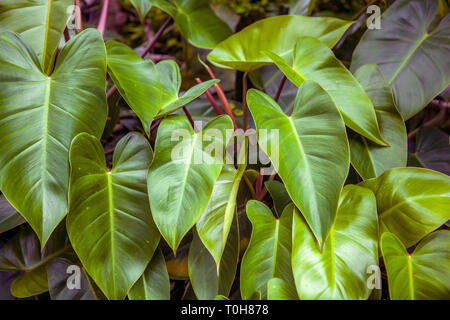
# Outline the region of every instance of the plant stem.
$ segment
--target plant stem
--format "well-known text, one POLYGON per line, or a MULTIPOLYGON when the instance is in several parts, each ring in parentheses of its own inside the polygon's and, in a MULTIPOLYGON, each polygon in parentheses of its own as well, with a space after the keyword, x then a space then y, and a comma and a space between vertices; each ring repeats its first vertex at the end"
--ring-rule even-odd
POLYGON ((109 0, 104 0, 101 14, 98 26, 98 28, 97 28, 100 32, 103 38, 105 30, 106 26, 107 16, 108 14, 109 0))
POLYGON ((162 122, 163 118, 161 118, 157 120, 151 125, 150 132, 154 130, 152 129, 154 129, 159 126, 160 123, 162 122))
POLYGON ((192 117, 189 112, 185 106, 183 106, 183 110, 192 126, 194 130, 195 132, 196 130, 195 125, 192 117))
POLYGON ((248 88, 247 77, 248 79, 248 72, 244 72, 243 77, 243 94, 242 92, 243 98, 243 130, 246 131, 248 127, 248 109, 246 97, 248 88))
POLYGON ((77 31, 79 33, 83 31, 82 21, 81 8, 80 2, 81 1, 77 0, 75 2, 77 8, 79 8, 79 11, 75 11, 76 15, 75 17, 76 19, 76 25, 78 26, 77 31))
MULTIPOLYGON (((256 196, 256 200, 261 201, 263 200, 266 195, 268 191, 266 187, 264 187, 264 188, 260 194, 256 196)), ((273 181, 276 175, 276 170, 274 169, 270 177, 269 177, 268 181, 273 181)), ((261 174, 260 172, 260 176, 262 176, 261 174)))
POLYGON ((285 77, 284 75, 281 81, 275 97, 274 99, 277 103, 280 97, 286 81, 287 79, 286 75, 285 77))
MULTIPOLYGON (((204 92, 206 93, 205 94, 215 111, 217 115, 222 115, 223 113, 219 106, 210 92, 208 90, 204 92)), ((198 78, 195 79, 198 84, 200 84, 203 82, 198 78)))
POLYGON ((243 178, 246 184, 249 189, 252 196, 252 198, 256 198, 256 193, 254 188, 251 182, 247 176, 245 172, 243 175, 243 178))

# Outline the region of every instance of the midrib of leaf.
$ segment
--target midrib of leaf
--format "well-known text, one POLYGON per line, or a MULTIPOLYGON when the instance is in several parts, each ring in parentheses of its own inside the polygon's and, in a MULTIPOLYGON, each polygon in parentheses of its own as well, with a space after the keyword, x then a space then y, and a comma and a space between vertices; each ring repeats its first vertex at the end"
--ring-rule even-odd
POLYGON ((413 273, 413 269, 412 260, 412 256, 408 254, 407 256, 408 266, 408 270, 409 284, 410 282, 409 288, 409 292, 411 300, 414 300, 414 292, 413 273))
MULTIPOLYGON (((42 160, 42 166, 43 170, 41 172, 41 177, 42 185, 44 190, 42 194, 42 213, 45 214, 46 210, 45 206, 46 202, 46 194, 45 189, 46 183, 47 161, 48 132, 48 127, 49 123, 48 122, 50 105, 51 89, 51 83, 52 79, 49 77, 47 77, 46 82, 44 101, 43 127, 43 142, 42 146, 43 148, 41 162, 42 160)), ((44 234, 44 220, 42 216, 41 223, 41 230, 39 235, 38 235, 41 240, 41 246, 45 243, 50 235, 50 233, 46 239, 43 238, 44 234)))
POLYGON ((392 77, 390 78, 389 83, 390 84, 392 84, 402 70, 409 61, 420 46, 429 36, 429 34, 427 33, 425 33, 415 46, 412 49, 408 54, 401 64, 396 70, 392 77))
POLYGON ((368 157, 370 161, 373 177, 375 177, 377 176, 376 172, 376 168, 372 154, 369 146, 365 137, 361 136, 361 138, 363 142, 368 155, 368 157))
POLYGON ((48 36, 50 29, 50 21, 52 6, 52 1, 54 0, 48 0, 47 5, 46 17, 45 22, 45 32, 44 37, 43 52, 42 65, 42 69, 44 72, 45 74, 46 70, 46 56, 47 56, 46 52, 47 50, 48 36))
POLYGON ((115 296, 116 287, 116 283, 115 279, 116 274, 115 269, 115 248, 114 250, 115 245, 114 232, 115 228, 114 215, 114 209, 113 192, 112 188, 113 188, 111 172, 107 172, 108 196, 109 213, 110 231, 111 236, 110 237, 111 249, 112 271, 113 276, 111 280, 114 294, 115 296))
POLYGON ((419 199, 437 198, 441 198, 440 196, 436 195, 431 195, 429 196, 418 196, 414 197, 406 198, 388 209, 379 214, 379 219, 380 219, 384 216, 390 213, 395 209, 398 207, 403 205, 409 202, 414 202, 414 200, 419 199))
POLYGON ((280 220, 278 219, 276 219, 275 223, 276 223, 275 227, 274 242, 273 262, 272 268, 272 272, 271 277, 273 278, 275 275, 277 262, 278 246, 279 231, 280 225, 280 220))

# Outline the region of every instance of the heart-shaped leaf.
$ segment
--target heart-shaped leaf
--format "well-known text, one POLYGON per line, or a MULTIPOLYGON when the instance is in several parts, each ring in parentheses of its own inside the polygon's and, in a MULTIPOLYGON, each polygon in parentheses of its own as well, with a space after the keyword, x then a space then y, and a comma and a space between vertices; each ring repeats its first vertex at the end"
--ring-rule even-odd
POLYGON ((293 112, 291 116, 287 116, 281 109, 276 102, 262 92, 252 89, 247 94, 248 105, 255 121, 258 134, 258 143, 271 160, 284 183, 287 191, 295 204, 299 208, 311 227, 320 244, 325 240, 334 220, 341 191, 349 169, 349 151, 345 127, 343 120, 331 97, 316 83, 312 81, 306 81, 300 88, 297 95, 293 112), (267 130, 267 134, 262 134, 262 130, 267 130))
POLYGON ((253 227, 250 243, 245 253, 241 263, 241 294, 243 299, 247 300, 253 298, 256 292, 260 292, 262 300, 267 298, 267 284, 270 279, 277 277, 284 280, 288 283, 294 283, 291 264, 292 224, 292 218, 295 207, 291 204, 286 207, 280 219, 275 218, 271 211, 264 203, 252 200, 247 203, 247 215, 251 222, 253 227))
POLYGON ((106 168, 104 151, 100 141, 93 136, 83 133, 74 138, 70 150, 70 159, 71 171, 69 197, 69 212, 67 220, 67 229, 73 247, 88 273, 94 280, 109 299, 124 299, 130 289, 143 273, 159 242, 160 235, 153 221, 148 200, 146 182, 147 171, 152 157, 151 147, 143 136, 136 133, 131 133, 121 139, 115 149, 111 172, 106 168))
POLYGON ((64 29, 68 20, 72 13, 74 0, 36 0, 32 1, 26 0, 2 0, 0 7, 0 33, 7 31, 11 31, 20 34, 32 47, 39 61, 44 74, 49 74, 53 67, 53 63, 58 46, 64 29))
POLYGON ((322 253, 316 243, 315 239, 306 222, 297 211, 294 215, 293 232, 292 265, 297 291, 300 299, 368 299, 370 292, 367 283, 367 267, 372 266, 378 266, 378 229, 375 197, 371 191, 361 187, 348 184, 344 189, 341 196, 337 216, 329 236, 324 244, 322 253))
POLYGON ((312 80, 317 82, 332 98, 343 117, 346 125, 362 135, 379 144, 384 145, 386 144, 380 132, 373 104, 369 97, 363 88, 343 64, 336 58, 331 50, 317 39, 308 37, 301 38, 295 45, 293 53, 293 64, 291 65, 284 59, 278 55, 272 52, 266 52, 267 56, 271 59, 290 80, 299 87, 307 80, 312 80))
POLYGON ((354 53, 351 67, 353 71, 366 64, 375 63, 379 65, 391 86, 393 90, 397 107, 405 120, 410 118, 426 106, 433 98, 446 89, 450 81, 450 65, 447 60, 450 55, 450 15, 446 15, 439 23, 438 6, 438 1, 408 0, 398 0, 383 14, 380 21, 382 28, 369 30, 364 35, 354 53))
POLYGON ((290 15, 283 15, 269 18, 258 21, 231 36, 216 46, 212 52, 208 55, 208 60, 215 65, 219 67, 239 70, 242 71, 253 71, 265 65, 273 63, 271 59, 264 54, 264 51, 270 51, 282 57, 287 59, 292 56, 292 52, 295 42, 302 37, 314 37, 318 39, 327 46, 331 48, 336 44, 343 34, 354 22, 331 18, 309 17, 290 15))
POLYGON ((435 300, 442 299, 448 300, 450 297, 450 286, 448 270, 450 263, 450 231, 446 230, 440 230, 431 234, 421 241, 412 254, 409 254, 402 242, 394 234, 387 232, 382 234, 381 241, 381 248, 388 276, 390 298, 393 300, 426 300, 431 299, 435 300))
POLYGON ((363 137, 355 134, 350 137, 351 163, 363 179, 368 179, 377 177, 387 170, 396 167, 405 167, 407 159, 407 137, 405 125, 401 116, 396 108, 391 88, 384 77, 382 72, 376 64, 361 66, 355 73, 355 77, 365 90, 371 99, 374 105, 380 130, 382 135, 389 145, 389 147, 385 147, 377 145, 363 137))
POLYGON ((230 36, 232 32, 228 25, 219 18, 210 7, 207 0, 148 0, 150 4, 154 5, 167 13, 173 17, 176 23, 181 30, 185 39, 198 48, 214 49, 218 43, 230 36))
POLYGON ((129 300, 170 300, 170 284, 169 277, 164 257, 160 249, 157 249, 143 274, 134 285, 128 294, 129 300))
POLYGON ((24 217, 30 224, 40 239, 41 244, 45 244, 51 233, 66 214, 69 173, 68 157, 71 140, 81 131, 100 137, 103 131, 107 116, 106 95, 106 73, 105 50, 103 40, 99 32, 93 29, 86 29, 68 42, 60 52, 54 72, 49 76, 45 75, 40 66, 36 55, 22 38, 12 33, 6 33, 0 36, 0 188, 9 201, 24 217))
POLYGON ((198 220, 208 204, 216 180, 221 172, 224 161, 224 150, 227 143, 227 131, 233 128, 231 120, 228 116, 220 116, 215 118, 207 124, 201 132, 195 133, 190 123, 186 117, 179 115, 164 118, 159 127, 155 148, 155 157, 149 170, 148 177, 148 192, 152 211, 155 222, 164 238, 173 250, 175 252, 184 236, 198 220))
POLYGON ((237 216, 235 213, 234 218, 227 239, 220 264, 221 265, 217 265, 213 257, 204 245, 199 237, 197 232, 194 233, 194 238, 190 245, 189 256, 189 276, 193 290, 198 299, 203 300, 210 300, 219 295, 228 296, 235 278, 239 256, 239 234, 237 216))
POLYGON ((396 168, 387 171, 378 178, 365 181, 359 185, 371 189, 375 194, 377 201, 377 208, 380 224, 380 234, 387 231, 393 233, 408 247, 413 246, 429 233, 436 229, 450 219, 450 177, 443 174, 431 170, 418 168, 396 168))

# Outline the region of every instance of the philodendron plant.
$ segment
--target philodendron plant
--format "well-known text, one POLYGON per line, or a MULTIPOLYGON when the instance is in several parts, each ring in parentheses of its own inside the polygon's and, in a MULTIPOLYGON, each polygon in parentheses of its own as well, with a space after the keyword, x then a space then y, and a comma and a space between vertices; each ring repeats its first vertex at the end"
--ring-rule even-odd
POLYGON ((143 24, 153 5, 170 17, 145 48, 136 51, 121 42, 103 39, 108 0, 102 12, 98 29, 65 29, 73 0, 0 0, 0 271, 0 289, 20 298, 34 296, 56 299, 293 299, 450 299, 450 232, 446 224, 450 218, 450 152, 447 133, 437 128, 448 113, 448 94, 443 94, 450 81, 450 16, 445 0, 397 0, 381 15, 380 28, 369 28, 360 39, 350 62, 338 59, 336 51, 362 24, 331 17, 311 17, 315 1, 292 1, 292 14, 267 17, 235 32, 217 16, 206 0, 131 0, 143 24), (211 77, 193 86, 183 83, 179 63, 171 59, 154 63, 148 53, 169 24, 175 23, 190 46, 211 50, 202 63, 211 77), (242 104, 234 103, 214 75, 224 69, 238 71, 242 104), (114 112, 126 111, 135 122, 118 135, 107 128, 114 112), (416 115, 434 106, 441 108, 438 120, 421 127, 416 115), (201 98, 208 105, 201 116, 191 114, 201 98), (280 79, 273 91, 269 79, 280 79))

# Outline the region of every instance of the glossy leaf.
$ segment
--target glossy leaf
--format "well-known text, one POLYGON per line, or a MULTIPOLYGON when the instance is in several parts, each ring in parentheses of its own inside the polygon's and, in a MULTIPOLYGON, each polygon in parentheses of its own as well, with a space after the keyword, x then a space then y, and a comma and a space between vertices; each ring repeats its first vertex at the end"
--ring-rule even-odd
POLYGON ((143 136, 132 132, 120 140, 115 150, 113 160, 113 168, 109 172, 105 164, 104 150, 99 140, 85 133, 77 136, 72 143, 70 151, 71 176, 70 181, 69 208, 67 227, 72 246, 89 274, 109 299, 124 299, 130 289, 143 273, 159 242, 160 236, 152 218, 148 201, 146 182, 147 171, 152 157, 151 147, 143 136))
POLYGON ((129 300, 170 300, 170 284, 169 277, 164 257, 160 249, 157 249, 143 274, 134 285, 128 294, 129 300))
POLYGON ((394 234, 387 232, 382 235, 381 240, 381 248, 387 271, 388 277, 390 298, 393 300, 446 300, 450 299, 450 283, 448 275, 448 267, 450 264, 450 231, 446 230, 441 230, 431 234, 421 241, 412 254, 409 254, 401 241, 394 234))
POLYGON ((422 126, 417 135, 415 154, 410 154, 408 160, 408 166, 414 166, 427 168, 441 172, 447 175, 450 175, 450 142, 449 135, 437 128, 429 126, 422 126))
POLYGON ((21 215, 13 208, 2 194, 0 194, 0 234, 13 228, 24 223, 25 223, 25 221, 21 215))
POLYGON ((287 116, 273 100, 263 93, 252 89, 247 94, 248 105, 256 124, 257 131, 259 132, 258 141, 261 147, 270 158, 284 183, 287 191, 295 204, 299 208, 311 227, 320 244, 325 240, 334 220, 338 204, 339 196, 349 169, 349 150, 344 123, 330 96, 315 82, 307 81, 300 88, 297 95, 293 112, 291 116, 287 116), (262 129, 268 130, 268 134, 260 135, 262 129), (279 139, 272 134, 278 130, 279 139), (277 153, 275 148, 279 148, 279 156, 277 153))
POLYGON ((61 51, 54 72, 48 77, 42 71, 35 54, 30 47, 21 37, 11 33, 6 33, 0 36, 0 188, 8 200, 24 217, 34 229, 42 244, 45 244, 51 233, 67 213, 67 194, 69 175, 68 150, 72 139, 80 132, 86 132, 100 138, 105 124, 107 111, 106 102, 105 83, 106 66, 103 39, 97 30, 87 29, 67 42, 61 51))
POLYGON ((271 278, 277 277, 290 283, 294 283, 291 264, 292 223, 292 219, 294 208, 292 204, 286 207, 280 219, 276 219, 269 208, 261 202, 252 200, 247 203, 247 214, 252 224, 253 229, 249 245, 245 253, 241 263, 241 273, 240 277, 241 291, 242 298, 246 300, 254 298, 255 293, 260 292, 261 299, 267 299, 267 284, 271 278))
POLYGON ((151 8, 151 3, 147 0, 130 0, 131 3, 135 8, 138 13, 141 22, 145 22, 144 21, 151 8))
POLYGON ((439 23, 438 8, 438 1, 408 0, 398 0, 383 14, 380 21, 382 29, 367 30, 354 53, 351 67, 353 71, 365 64, 372 63, 378 64, 392 87, 397 107, 405 120, 410 118, 426 106, 433 98, 446 89, 450 81, 450 65, 447 60, 450 55, 450 15, 445 16, 439 23))
POLYGON ((383 138, 380 133, 373 104, 369 97, 363 88, 342 63, 336 58, 331 50, 317 39, 307 37, 299 39, 294 48, 293 55, 293 65, 289 64, 285 59, 272 52, 265 52, 268 56, 292 82, 299 87, 307 80, 312 80, 317 82, 331 97, 340 111, 347 126, 378 144, 385 145, 383 138))
POLYGON ((395 234, 407 247, 413 246, 426 235, 436 229, 450 219, 450 177, 443 174, 431 170, 418 168, 396 168, 387 171, 382 175, 375 179, 371 179, 361 183, 360 185, 370 189, 375 193, 380 224, 380 234, 388 231, 395 234))
POLYGON ((373 265, 378 267, 378 229, 375 197, 371 191, 364 188, 352 185, 347 185, 341 195, 338 212, 331 232, 325 243, 321 252, 315 241, 314 237, 304 219, 297 211, 294 215, 293 232, 292 265, 297 291, 300 299, 328 299, 332 300, 339 299, 368 299, 370 292, 367 283, 367 268, 373 265))
POLYGON ((316 1, 314 0, 291 0, 290 3, 289 14, 294 15, 300 15, 307 16, 311 15, 312 12, 316 1))
POLYGON ((32 1, 28 0, 2 0, 0 7, 0 32, 9 31, 20 34, 32 47, 42 68, 44 74, 49 74, 52 70, 54 58, 62 35, 67 22, 72 13, 74 0, 36 0, 32 1))
POLYGON ((227 116, 217 117, 208 123, 201 132, 195 133, 186 117, 177 115, 164 119, 159 126, 155 149, 155 157, 149 170, 148 177, 148 192, 152 211, 155 222, 164 238, 173 250, 175 252, 184 236, 195 224, 207 206, 213 191, 214 184, 222 169, 224 158, 224 149, 227 143, 226 138, 226 130, 232 130, 232 120, 227 116), (214 156, 211 152, 211 147, 217 152, 214 156))
POLYGON ((194 233, 194 238, 190 245, 189 256, 189 276, 193 290, 198 299, 203 300, 212 300, 218 295, 228 296, 236 274, 239 256, 239 234, 237 216, 233 211, 234 218, 229 232, 221 260, 219 266, 215 261, 213 257, 204 245, 199 237, 197 232, 194 233))
POLYGON ((208 60, 215 65, 219 67, 239 70, 240 71, 253 71, 265 65, 273 63, 271 59, 264 54, 264 51, 270 51, 284 58, 289 59, 292 55, 293 46, 297 40, 303 37, 314 37, 318 39, 327 46, 331 48, 336 44, 343 34, 354 22, 331 18, 308 17, 289 15, 283 15, 269 18, 258 21, 238 32, 216 46, 212 52, 208 55, 208 60))
POLYGON ((282 216, 281 215, 285 207, 292 201, 284 186, 281 182, 277 181, 266 181, 265 183, 265 187, 266 187, 273 201, 275 210, 278 216, 282 216))
MULTIPOLYGON (((222 255, 226 245, 228 236, 236 210, 236 201, 241 180, 246 168, 246 153, 241 151, 238 171, 231 165, 225 164, 214 186, 211 198, 204 212, 196 224, 196 228, 199 236, 204 245, 213 257, 217 266, 218 272, 222 255)), ((242 147, 241 150, 245 151, 246 149, 242 147)))
POLYGON ((168 60, 162 61, 155 66, 152 61, 143 59, 129 47, 121 43, 114 41, 108 41, 106 45, 108 72, 122 96, 128 104, 135 112, 141 121, 146 133, 148 134, 153 120, 167 115, 188 104, 201 95, 219 80, 209 80, 193 87, 180 97, 179 94, 181 83, 181 74, 178 66, 173 60, 168 60))
POLYGON ((381 134, 389 145, 389 147, 385 147, 377 145, 361 136, 354 135, 350 138, 351 162, 353 166, 364 180, 377 177, 387 170, 396 167, 405 167, 407 159, 407 137, 405 125, 396 107, 391 89, 378 66, 373 64, 360 67, 355 73, 355 77, 360 83, 371 99, 374 105, 381 134))
POLYGON ((124 99, 135 112, 141 121, 146 133, 148 133, 153 119, 159 111, 161 104, 162 95, 159 75, 154 64, 151 60, 144 60, 129 47, 121 43, 114 41, 108 41, 106 44, 108 73, 124 99))
POLYGON ((212 49, 221 41, 231 35, 231 30, 226 23, 219 18, 210 7, 207 0, 148 0, 149 3, 163 10, 173 17, 177 25, 181 30, 186 40, 196 47, 208 49, 212 49))
POLYGON ((296 290, 290 285, 285 281, 279 278, 273 278, 268 281, 268 289, 267 287, 268 295, 268 300, 299 300, 296 290))

